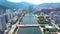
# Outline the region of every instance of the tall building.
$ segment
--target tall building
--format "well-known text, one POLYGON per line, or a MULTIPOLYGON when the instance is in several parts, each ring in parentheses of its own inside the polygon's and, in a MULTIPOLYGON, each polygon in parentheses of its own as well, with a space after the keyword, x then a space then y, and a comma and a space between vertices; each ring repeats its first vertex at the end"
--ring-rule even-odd
POLYGON ((33 6, 31 5, 28 7, 29 13, 33 12, 33 6))
POLYGON ((7 15, 6 14, 7 18, 8 21, 13 18, 14 14, 13 16, 13 11, 11 9, 7 9, 6 11, 7 15))
POLYGON ((2 15, 5 13, 5 9, 1 9, 0 7, 0 31, 4 32, 4 31, 6 28, 6 24, 5 15, 2 15))
POLYGON ((58 15, 54 17, 54 18, 56 24, 60 24, 60 16, 58 15))
POLYGON ((6 26, 5 16, 4 15, 0 17, 0 30, 3 31, 5 30, 6 26))
POLYGON ((50 13, 51 15, 50 14, 51 18, 51 19, 55 21, 55 24, 60 24, 60 11, 55 11, 50 13))

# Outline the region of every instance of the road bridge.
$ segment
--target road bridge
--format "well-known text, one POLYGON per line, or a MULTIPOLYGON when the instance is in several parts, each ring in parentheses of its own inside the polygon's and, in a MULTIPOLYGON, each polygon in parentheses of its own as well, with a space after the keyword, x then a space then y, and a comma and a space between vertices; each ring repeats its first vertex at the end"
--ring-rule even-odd
POLYGON ((16 26, 20 26, 23 27, 21 26, 25 27, 28 26, 26 27, 31 26, 40 26, 40 24, 21 24, 16 26))

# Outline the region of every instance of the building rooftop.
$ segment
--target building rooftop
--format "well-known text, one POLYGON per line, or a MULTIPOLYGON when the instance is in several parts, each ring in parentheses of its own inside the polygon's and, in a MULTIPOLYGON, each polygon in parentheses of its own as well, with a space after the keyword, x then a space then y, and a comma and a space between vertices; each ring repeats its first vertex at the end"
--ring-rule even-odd
POLYGON ((51 28, 49 29, 54 28, 56 27, 52 26, 46 25, 45 28, 51 28))

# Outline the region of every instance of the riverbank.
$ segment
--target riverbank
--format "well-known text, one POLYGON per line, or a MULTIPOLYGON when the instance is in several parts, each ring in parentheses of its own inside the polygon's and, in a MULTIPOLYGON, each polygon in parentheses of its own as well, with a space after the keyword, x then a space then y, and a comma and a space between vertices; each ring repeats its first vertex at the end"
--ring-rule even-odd
MULTIPOLYGON (((43 32, 43 28, 41 27, 41 23, 39 27, 42 33, 43 34, 45 34, 43 32)), ((39 20, 37 16, 38 15, 34 15, 36 18, 38 24, 39 24, 38 21, 39 20)))
MULTIPOLYGON (((24 12, 21 17, 20 17, 18 21, 20 23, 17 23, 17 25, 21 23, 21 22, 23 18, 26 13, 24 12)), ((17 33, 19 29, 19 27, 17 26, 18 28, 15 33, 16 34, 17 34, 17 33)))

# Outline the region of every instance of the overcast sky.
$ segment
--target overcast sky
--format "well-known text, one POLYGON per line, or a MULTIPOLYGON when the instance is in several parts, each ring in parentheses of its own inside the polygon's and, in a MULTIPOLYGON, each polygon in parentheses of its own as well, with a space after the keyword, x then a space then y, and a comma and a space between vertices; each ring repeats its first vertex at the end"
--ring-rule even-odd
POLYGON ((48 3, 60 3, 60 0, 8 0, 8 1, 17 3, 22 2, 27 2, 31 3, 36 4, 48 3))

